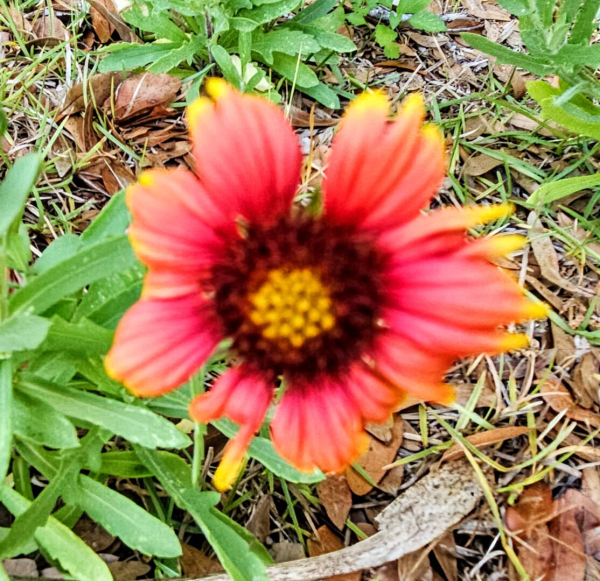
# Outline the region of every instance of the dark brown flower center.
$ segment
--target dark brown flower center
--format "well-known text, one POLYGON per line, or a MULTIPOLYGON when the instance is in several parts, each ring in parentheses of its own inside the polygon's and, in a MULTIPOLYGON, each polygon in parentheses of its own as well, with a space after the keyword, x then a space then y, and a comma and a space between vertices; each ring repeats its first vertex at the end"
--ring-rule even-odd
POLYGON ((215 304, 226 334, 233 339, 232 351, 262 373, 309 379, 320 373, 335 374, 343 373, 351 363, 367 352, 378 330, 385 259, 369 240, 363 238, 350 228, 331 225, 322 220, 285 218, 270 226, 249 224, 244 236, 230 242, 224 259, 213 268, 211 285, 215 293, 215 304))

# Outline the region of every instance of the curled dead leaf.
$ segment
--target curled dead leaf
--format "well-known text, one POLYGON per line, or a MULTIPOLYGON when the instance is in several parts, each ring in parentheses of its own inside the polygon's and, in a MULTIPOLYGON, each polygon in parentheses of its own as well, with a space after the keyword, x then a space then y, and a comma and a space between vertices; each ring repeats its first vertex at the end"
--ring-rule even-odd
POLYGON ((600 416, 590 411, 580 407, 576 404, 568 390, 563 386, 557 378, 551 376, 540 386, 540 392, 543 398, 556 413, 565 412, 566 417, 578 422, 586 423, 596 428, 600 428, 600 416))
POLYGON ((327 514, 335 526, 339 529, 343 529, 345 525, 350 510, 352 506, 352 495, 345 475, 336 475, 328 477, 317 486, 317 493, 319 498, 325 509, 327 514))
MULTIPOLYGON (((497 428, 473 434, 465 438, 468 442, 472 444, 477 448, 481 448, 507 440, 518 437, 528 432, 530 428, 523 426, 510 426, 512 427, 497 428)), ((455 444, 445 452, 440 460, 444 461, 448 461, 456 459, 464 455, 464 448, 459 444, 455 444)))

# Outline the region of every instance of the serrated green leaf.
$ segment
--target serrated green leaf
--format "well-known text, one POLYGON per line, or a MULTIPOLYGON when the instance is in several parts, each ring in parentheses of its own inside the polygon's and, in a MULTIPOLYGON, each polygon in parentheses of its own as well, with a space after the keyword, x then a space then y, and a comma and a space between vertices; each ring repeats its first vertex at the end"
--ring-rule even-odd
POLYGON ((204 49, 206 44, 205 39, 198 37, 193 37, 192 39, 184 43, 177 49, 171 51, 154 62, 148 69, 149 72, 157 74, 162 73, 166 73, 177 67, 184 62, 191 64, 194 57, 204 49))
POLYGON ((400 48, 399 44, 395 42, 391 42, 391 43, 385 46, 384 49, 384 53, 387 58, 392 59, 398 59, 399 57, 400 52, 400 48))
POLYGON ((298 30, 292 30, 280 28, 266 34, 261 31, 256 31, 252 36, 252 51, 260 55, 265 63, 269 65, 273 63, 273 52, 277 52, 289 55, 307 54, 318 51, 320 47, 313 37, 298 30))
POLYGON ((180 457, 170 455, 171 459, 164 454, 160 456, 155 452, 138 446, 133 446, 140 459, 156 476, 170 496, 179 507, 189 512, 208 540, 224 568, 234 581, 267 581, 264 564, 244 537, 240 536, 235 529, 215 515, 213 508, 219 500, 219 494, 210 492, 201 492, 191 486, 191 469, 182 470, 180 457))
POLYGON ((290 21, 295 24, 308 24, 320 19, 323 17, 336 7, 340 0, 317 0, 302 10, 290 21))
POLYGON ((111 275, 131 268, 137 264, 137 260, 125 235, 96 244, 85 249, 68 259, 52 267, 16 292, 10 298, 9 307, 12 313, 21 313, 25 312, 42 313, 65 297, 96 281, 111 275))
POLYGON ((570 43, 575 44, 587 44, 590 40, 592 34, 597 28, 597 24, 596 20, 600 9, 600 0, 583 0, 580 11, 578 13, 571 34, 570 43))
POLYGON ((153 9, 151 11, 147 5, 135 5, 122 12, 123 19, 129 24, 143 31, 154 33, 157 38, 170 40, 174 42, 186 42, 189 38, 179 27, 174 24, 167 14, 153 9))
POLYGON ((317 26, 311 25, 302 25, 294 28, 296 28, 314 39, 318 46, 315 47, 311 46, 306 52, 316 52, 319 47, 328 49, 340 53, 350 52, 358 49, 356 45, 348 38, 346 36, 325 30, 317 26))
MULTIPOLYGON (((34 539, 33 538, 30 542, 20 547, 20 555, 27 555, 39 549, 34 539)), ((0 527, 0 542, 6 538, 10 531, 10 529, 6 527, 0 527)), ((2 577, 0 575, 0 581, 2 581, 2 577)), ((7 576, 7 580, 10 581, 8 578, 7 576)))
POLYGON ((500 63, 515 65, 538 75, 543 76, 549 73, 553 72, 553 67, 546 59, 517 52, 495 43, 479 35, 471 33, 462 33, 461 36, 470 46, 497 58, 500 63))
POLYGON ((422 11, 414 14, 408 21, 413 27, 428 32, 442 32, 446 30, 446 26, 439 16, 427 11, 422 11))
POLYGON ((176 429, 174 425, 141 405, 126 404, 109 398, 67 387, 57 385, 28 374, 20 374, 16 386, 33 397, 46 402, 68 417, 77 418, 106 429, 129 440, 149 448, 163 447, 168 448, 184 448, 191 444, 189 438, 176 429))
POLYGON ((241 10, 236 16, 253 21, 258 25, 272 22, 278 18, 291 12, 298 7, 302 0, 280 0, 277 2, 268 4, 249 10, 241 10))
POLYGON ((555 101, 562 96, 563 90, 552 87, 544 81, 531 81, 526 84, 528 92, 537 102, 541 106, 543 119, 550 119, 558 124, 575 133, 586 135, 600 141, 600 108, 596 109, 598 114, 590 113, 590 107, 586 104, 585 108, 580 105, 581 100, 595 108, 595 106, 580 96, 579 102, 575 99, 561 105, 556 105, 555 101))
POLYGON ((580 67, 586 66, 596 69, 600 64, 600 45, 584 46, 564 45, 553 58, 553 61, 571 67, 579 65, 580 67))
POLYGON ((161 43, 156 42, 141 45, 139 44, 132 44, 118 43, 114 46, 112 51, 102 58, 98 68, 99 72, 128 71, 143 67, 156 61, 181 47, 182 42, 177 42, 161 43))
POLYGON ((18 158, 6 174, 4 179, 0 184, 0 239, 6 238, 11 227, 15 221, 19 219, 27 199, 37 179, 42 162, 42 157, 36 153, 32 153, 18 158))
POLYGON ((382 24, 378 24, 375 29, 375 40, 381 47, 385 47, 392 43, 397 37, 397 33, 388 26, 382 24))
MULTIPOLYGON (((59 563, 61 568, 80 581, 112 581, 113 577, 107 566, 97 554, 69 529, 51 516, 46 525, 36 530, 34 537, 36 542, 51 561, 59 563)), ((0 500, 13 515, 18 516, 26 511, 32 503, 6 486, 0 488, 0 500)))
POLYGON ((44 446, 57 449, 74 448, 80 446, 75 428, 66 416, 57 411, 53 407, 42 401, 31 397, 26 393, 17 391, 14 395, 13 408, 13 414, 14 432, 17 437, 44 446), (43 421, 38 420, 43 417, 43 421))
POLYGON ((593 187, 600 186, 600 174, 576 177, 563 179, 541 185, 526 201, 527 205, 534 206, 541 204, 549 204, 579 191, 593 187))
POLYGON ((51 324, 49 320, 38 316, 15 315, 0 323, 0 353, 6 353, 23 350, 34 349, 40 345, 46 337, 51 324))

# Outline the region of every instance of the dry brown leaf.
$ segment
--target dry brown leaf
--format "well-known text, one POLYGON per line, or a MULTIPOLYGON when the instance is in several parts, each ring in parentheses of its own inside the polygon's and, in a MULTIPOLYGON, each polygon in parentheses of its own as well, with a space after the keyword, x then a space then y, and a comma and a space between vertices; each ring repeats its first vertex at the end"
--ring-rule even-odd
POLYGON ((428 555, 429 551, 416 551, 405 556, 398 560, 397 565, 399 581, 433 581, 432 571, 428 555))
POLYGON ((205 555, 203 551, 182 542, 181 544, 183 553, 180 561, 183 575, 187 577, 197 576, 201 577, 222 571, 223 569, 219 562, 215 559, 210 558, 205 555))
POLYGON ((559 260, 557 252, 553 245, 551 238, 541 224, 535 212, 531 212, 528 218, 528 222, 531 227, 531 237, 530 241, 533 252, 541 271, 542 276, 554 284, 578 296, 586 293, 582 293, 581 289, 563 277, 560 272, 559 260))
POLYGON ((458 581, 458 571, 456 545, 453 533, 449 532, 444 535, 435 545, 433 549, 434 554, 446 577, 447 581, 458 581))
POLYGON ((171 103, 182 86, 182 80, 169 74, 161 74, 143 73, 131 76, 118 86, 115 99, 114 112, 116 120, 123 121, 143 112, 153 109, 154 107, 171 103))
POLYGON ((350 510, 352 506, 352 495, 347 481, 345 475, 336 475, 328 477, 317 486, 317 493, 319 498, 325 509, 327 514, 335 526, 340 530, 344 528, 350 510))
POLYGON ((404 480, 404 466, 395 466, 390 469, 379 483, 378 488, 383 491, 395 496, 399 490, 404 480))
POLYGON ((69 33, 61 21, 55 16, 43 15, 32 25, 32 31, 35 38, 28 43, 30 45, 48 47, 52 47, 57 46, 70 38, 69 33))
POLYGON ((366 581, 400 581, 399 578, 397 563, 395 562, 390 562, 376 568, 366 577, 366 581))
MULTIPOLYGON (((512 427, 498 428, 473 434, 464 438, 469 442, 479 449, 509 439, 515 438, 528 432, 529 428, 522 426, 516 426, 512 427)), ((451 461, 464 455, 464 448, 459 444, 455 444, 446 451, 442 457, 442 461, 451 461)))
POLYGON ((391 417, 387 423, 379 424, 367 424, 365 427, 366 431, 371 435, 386 444, 390 443, 392 439, 392 428, 395 420, 391 417))
POLYGON ((119 72, 109 72, 95 75, 89 78, 86 85, 83 83, 78 84, 71 88, 67 94, 63 108, 61 112, 61 117, 74 114, 85 109, 86 105, 85 95, 89 104, 101 107, 116 89, 123 80, 123 74, 119 72))
POLYGON ((113 576, 114 581, 130 581, 146 575, 151 570, 150 566, 140 561, 116 561, 106 563, 113 576))
MULTIPOLYGON (((319 556, 342 549, 344 546, 341 540, 324 524, 317 531, 317 539, 308 539, 307 544, 308 553, 312 557, 319 556)), ((361 577, 360 572, 354 572, 325 578, 324 581, 360 581, 361 577)))
POLYGON ((270 533, 270 512, 272 504, 272 500, 270 495, 265 494, 261 496, 255 507, 253 512, 246 526, 249 531, 263 543, 264 543, 267 537, 270 533))
MULTIPOLYGON (((370 441, 369 449, 357 462, 369 475, 375 483, 379 483, 383 478, 386 473, 384 467, 390 464, 394 459, 398 449, 402 443, 403 439, 403 430, 402 419, 398 414, 395 418, 392 430, 392 439, 388 445, 384 444, 371 436, 370 441)), ((369 492, 374 488, 368 482, 353 469, 349 468, 346 472, 347 481, 351 490, 357 495, 362 496, 369 492)))
POLYGON ((566 362, 570 361, 572 363, 575 359, 575 351, 576 351, 573 337, 564 331, 559 327, 553 323, 551 323, 551 328, 554 347, 556 350, 556 360, 559 365, 564 366, 566 362))
POLYGON ((582 356, 580 363, 575 368, 573 372, 573 379, 572 386, 577 398, 583 404, 589 401, 591 405, 584 405, 589 408, 594 403, 600 403, 600 382, 595 377, 600 371, 600 363, 596 358, 593 353, 589 352, 582 356))
POLYGON ((553 122, 546 122, 544 126, 538 121, 519 113, 515 113, 510 117, 509 123, 516 128, 532 132, 536 132, 542 135, 552 137, 554 134, 545 126, 557 127, 553 122))
POLYGON ((100 0, 89 0, 89 4, 109 23, 114 27, 123 42, 135 43, 140 42, 139 38, 131 29, 119 14, 115 11, 108 9, 105 3, 100 0))
POLYGON ((120 161, 115 161, 111 160, 106 164, 101 173, 103 182, 107 192, 111 196, 124 189, 136 179, 132 171, 120 161))
POLYGON ((503 161, 494 158, 486 154, 472 155, 465 162, 463 168, 463 174, 470 176, 480 176, 490 171, 499 166, 503 165, 503 161))
MULTIPOLYGON (((92 6, 90 9, 91 22, 95 33, 101 43, 105 43, 109 41, 112 34, 115 29, 113 24, 102 15, 97 9, 92 6)), ((98 0, 106 9, 110 13, 116 14, 117 10, 114 4, 113 0, 98 0)))
POLYGON ((590 411, 580 407, 575 403, 570 393, 560 382, 557 378, 551 376, 540 386, 540 392, 543 398, 555 412, 561 413, 566 409, 565 415, 569 418, 576 421, 588 424, 596 428, 600 427, 600 416, 590 411))
POLYGON ((549 578, 550 581, 584 581, 585 577, 585 570, 586 556, 584 550, 584 545, 582 535, 577 524, 575 516, 575 510, 570 510, 558 515, 551 523, 549 529, 553 540, 554 558, 554 566, 551 574, 549 578))

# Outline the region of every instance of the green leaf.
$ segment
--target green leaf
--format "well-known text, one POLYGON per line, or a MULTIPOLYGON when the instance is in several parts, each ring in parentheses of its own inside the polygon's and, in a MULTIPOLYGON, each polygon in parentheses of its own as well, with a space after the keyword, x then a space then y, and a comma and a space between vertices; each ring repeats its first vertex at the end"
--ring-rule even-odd
POLYGON ((133 268, 121 273, 119 273, 90 285, 87 293, 83 296, 73 319, 77 321, 85 317, 106 328, 114 329, 125 312, 140 298, 145 270, 143 265, 139 264, 133 268))
POLYGON ((0 137, 2 137, 6 132, 8 128, 8 122, 6 116, 2 110, 0 108, 0 137))
POLYGON ((301 88, 302 92, 308 95, 326 107, 333 109, 339 109, 341 107, 338 96, 331 88, 324 83, 320 82, 317 86, 308 88, 301 88))
POLYGON ((177 537, 171 528, 126 497, 86 476, 81 475, 79 479, 79 487, 75 487, 65 494, 66 502, 76 504, 83 510, 96 522, 100 524, 112 535, 120 538, 127 546, 144 554, 164 558, 176 558, 182 554, 181 546, 177 537))
POLYGON ((30 243, 27 226, 21 222, 16 232, 9 233, 7 241, 7 260, 9 268, 25 273, 29 270, 29 264, 32 258, 32 254, 30 248, 30 243))
POLYGON ((431 2, 431 0, 400 0, 396 10, 397 14, 414 14, 418 12, 423 11, 431 2))
MULTIPOLYGON (((19 555, 27 555, 33 552, 38 550, 38 546, 33 538, 30 542, 20 548, 19 555)), ((0 527, 0 542, 6 538, 10 531, 10 529, 5 527, 0 527)), ((0 581, 3 579, 0 575, 0 581)))
POLYGON ((375 29, 375 40, 381 47, 385 47, 394 42, 397 37, 397 33, 389 27, 382 24, 378 24, 375 29))
POLYGON ((149 9, 148 5, 135 5, 129 8, 122 13, 123 19, 129 24, 143 31, 154 33, 157 38, 170 40, 174 42, 186 42, 188 39, 187 35, 177 26, 172 22, 167 13, 149 9))
POLYGON ((84 231, 80 237, 83 242, 87 245, 95 244, 106 240, 110 238, 120 236, 125 233, 131 222, 131 215, 126 205, 124 191, 121 191, 112 196, 109 202, 105 205, 100 213, 84 231))
POLYGON ((512 14, 516 16, 524 16, 533 12, 534 8, 533 4, 528 0, 499 0, 500 5, 512 14))
POLYGON ((6 353, 23 350, 34 349, 40 345, 46 337, 51 324, 50 320, 37 316, 15 315, 0 323, 0 353, 6 353))
POLYGON ((596 20, 600 9, 600 0, 583 0, 582 4, 571 33, 570 44, 587 44, 590 40, 592 34, 597 28, 596 20))
MULTIPOLYGON (((38 528, 34 534, 35 541, 49 558, 57 563, 74 578, 80 581, 112 581, 113 577, 107 566, 97 554, 69 529, 51 516, 44 527, 38 528)), ((5 485, 0 490, 0 500, 13 515, 18 516, 26 511, 32 503, 5 485)))
POLYGON ((600 173, 592 175, 562 179, 541 185, 526 201, 527 205, 534 206, 540 204, 548 204, 577 192, 586 189, 595 187, 600 185, 600 173))
POLYGON ((325 30, 317 26, 309 25, 304 25, 296 27, 306 34, 311 36, 318 45, 315 49, 312 45, 308 50, 304 50, 308 47, 303 46, 303 52, 316 52, 319 47, 328 49, 340 53, 351 52, 357 50, 356 45, 348 38, 346 36, 325 30))
POLYGON ((553 72, 554 68, 545 58, 535 57, 514 51, 503 46, 490 41, 488 39, 476 34, 470 33, 462 33, 461 36, 468 44, 474 48, 497 58, 500 63, 514 65, 541 76, 553 72))
POLYGON ((273 51, 289 55, 294 55, 311 53, 319 50, 320 46, 311 35, 306 34, 299 30, 292 30, 280 28, 266 34, 259 30, 252 35, 252 51, 260 55, 265 63, 269 65, 273 64, 273 51))
POLYGON ((268 581, 263 562, 252 550, 252 546, 230 526, 215 515, 213 508, 219 500, 219 494, 210 492, 201 492, 191 486, 191 471, 181 459, 171 454, 159 456, 156 452, 137 446, 133 446, 140 459, 156 476, 167 492, 178 506, 190 513, 211 545, 224 568, 234 581, 268 581), (186 469, 181 466, 182 461, 186 469))
POLYGON ((339 0, 317 0, 298 13, 291 21, 295 24, 308 24, 321 18, 330 12, 339 2, 339 0))
POLYGON ((0 410, 3 410, 0 414, 0 484, 3 483, 8 470, 11 456, 12 438, 13 431, 12 424, 12 361, 9 359, 0 359, 0 410))
POLYGON ((221 45, 214 45, 211 49, 211 53, 215 61, 221 70, 226 80, 239 90, 241 89, 242 79, 229 54, 221 45))
POLYGON ((14 433, 18 437, 46 447, 59 449, 74 448, 80 446, 75 428, 66 416, 57 411, 50 405, 40 400, 31 397, 26 393, 16 391, 13 403, 13 411, 14 433))
POLYGON ((13 294, 9 303, 10 310, 14 313, 30 312, 37 313, 42 313, 61 299, 96 281, 118 272, 131 268, 136 265, 137 261, 126 236, 123 235, 91 246, 49 269, 13 294))
POLYGON ((414 14, 408 21, 413 27, 428 32, 441 32, 446 30, 446 24, 436 15, 427 11, 422 11, 414 14))
POLYGON ((52 319, 52 324, 45 340, 40 347, 41 350, 66 352, 82 356, 94 356, 106 354, 111 346, 113 338, 112 332, 82 317, 77 323, 70 323, 55 315, 52 319))
POLYGON ((130 441, 151 448, 161 447, 168 448, 184 448, 190 445, 190 440, 166 419, 155 414, 142 405, 125 404, 116 400, 71 388, 57 385, 28 374, 21 374, 16 385, 32 396, 48 403, 57 410, 69 417, 76 418, 104 428, 130 441))
POLYGON ((45 249, 40 257, 36 260, 31 269, 33 274, 38 275, 43 273, 63 261, 75 255, 81 249, 82 243, 82 237, 70 233, 66 233, 52 241, 45 249))
POLYGON ((270 67, 283 77, 293 82, 296 82, 297 86, 304 89, 317 86, 319 82, 318 78, 314 71, 301 61, 294 57, 280 53, 273 53, 273 62, 270 67))
POLYGON ((201 52, 205 45, 205 39, 196 36, 182 44, 179 48, 174 49, 167 54, 156 60, 148 69, 149 72, 157 74, 162 73, 166 73, 179 66, 182 62, 191 63, 195 55, 201 52))
POLYGON ((526 84, 528 92, 537 102, 541 106, 543 119, 549 119, 561 125, 572 132, 586 135, 600 141, 600 110, 581 96, 579 100, 574 99, 560 106, 555 103, 556 99, 562 96, 564 90, 555 88, 543 81, 531 81, 526 84), (589 105, 599 112, 597 114, 591 113, 589 105))
POLYGON ((37 179, 42 162, 42 156, 36 153, 32 153, 17 159, 7 173, 4 179, 0 185, 0 239, 6 238, 14 222, 18 220, 22 212, 27 199, 37 179))
POLYGON ((107 72, 128 70, 134 70, 157 61, 171 52, 181 47, 182 43, 178 42, 161 43, 156 42, 145 44, 135 44, 117 43, 111 52, 101 60, 98 68, 99 72, 107 72))
POLYGON ((141 478, 154 476, 153 474, 139 459, 134 451, 113 451, 104 453, 101 455, 101 462, 100 473, 127 479, 134 478, 141 478))
POLYGON ((249 10, 241 10, 236 16, 253 21, 258 25, 270 23, 278 18, 291 12, 298 7, 302 0, 281 0, 274 3, 268 4, 249 10))

